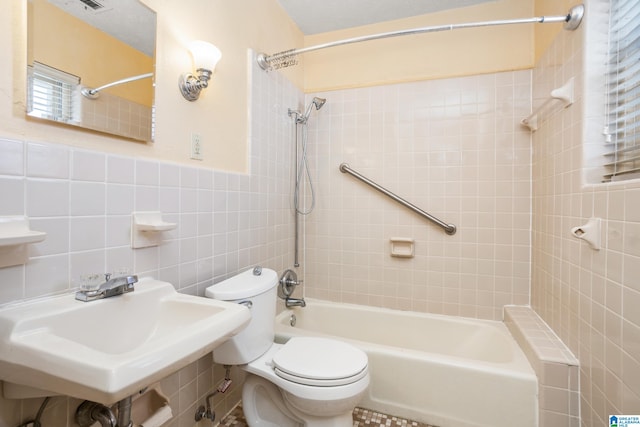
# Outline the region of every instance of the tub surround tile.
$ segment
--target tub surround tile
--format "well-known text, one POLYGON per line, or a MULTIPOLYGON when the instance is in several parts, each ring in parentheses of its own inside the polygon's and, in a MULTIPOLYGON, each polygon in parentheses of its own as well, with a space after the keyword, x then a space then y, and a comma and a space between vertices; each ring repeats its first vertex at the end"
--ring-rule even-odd
POLYGON ((580 420, 579 361, 548 325, 544 322, 532 308, 527 306, 504 306, 504 321, 509 330, 523 350, 536 374, 538 380, 539 402, 539 414, 540 426, 547 427, 555 427, 578 426, 580 420))
POLYGON ((359 302, 370 305, 496 320, 501 319, 503 304, 528 304, 530 279, 531 157, 530 133, 518 126, 519 119, 530 113, 531 93, 531 71, 522 71, 330 91, 314 95, 327 98, 327 103, 308 123, 310 170, 318 190, 315 212, 305 218, 305 292, 307 296, 345 302, 358 298, 359 302), (353 169, 441 219, 456 224, 460 232, 449 237, 439 228, 337 170, 342 161, 348 163, 353 169), (396 235, 415 239, 415 257, 411 259, 391 258, 388 240, 396 235), (368 289, 353 290, 353 278, 368 282, 368 289))

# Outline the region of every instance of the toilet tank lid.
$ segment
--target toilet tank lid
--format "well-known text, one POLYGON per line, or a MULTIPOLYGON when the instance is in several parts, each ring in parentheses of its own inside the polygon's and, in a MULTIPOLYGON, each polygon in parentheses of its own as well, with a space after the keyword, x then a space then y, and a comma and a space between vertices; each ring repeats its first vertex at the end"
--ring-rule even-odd
POLYGON ((205 293, 205 297, 226 301, 236 300, 253 297, 261 294, 273 288, 278 282, 277 274, 274 270, 263 268, 260 275, 255 275, 252 268, 206 288, 205 293))

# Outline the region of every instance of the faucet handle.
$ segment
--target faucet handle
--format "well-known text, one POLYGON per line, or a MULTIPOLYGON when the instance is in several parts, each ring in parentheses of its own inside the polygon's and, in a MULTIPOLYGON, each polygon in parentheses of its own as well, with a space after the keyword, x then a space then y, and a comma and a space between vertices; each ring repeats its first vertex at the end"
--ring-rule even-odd
POLYGON ((80 276, 80 281, 79 286, 81 290, 86 291, 93 291, 98 290, 102 282, 100 274, 85 274, 80 276))

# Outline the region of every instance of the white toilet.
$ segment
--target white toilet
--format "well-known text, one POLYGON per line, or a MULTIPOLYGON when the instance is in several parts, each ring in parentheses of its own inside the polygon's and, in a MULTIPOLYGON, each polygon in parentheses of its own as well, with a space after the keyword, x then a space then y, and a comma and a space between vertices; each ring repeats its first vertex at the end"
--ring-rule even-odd
POLYGON ((368 360, 366 353, 352 345, 335 340, 313 337, 294 337, 285 344, 274 343, 274 335, 278 278, 275 270, 258 269, 246 271, 206 289, 206 297, 248 305, 252 314, 251 322, 242 332, 214 350, 213 357, 216 363, 228 365, 240 365, 248 374, 243 389, 242 399, 245 416, 250 427, 292 427, 297 426, 349 427, 353 425, 352 412, 369 386, 368 360))

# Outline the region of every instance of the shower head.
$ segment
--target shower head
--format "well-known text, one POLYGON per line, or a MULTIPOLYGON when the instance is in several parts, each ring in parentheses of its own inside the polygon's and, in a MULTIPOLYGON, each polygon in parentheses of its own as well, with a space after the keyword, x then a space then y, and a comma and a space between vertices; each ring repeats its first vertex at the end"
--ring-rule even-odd
POLYGON ((318 110, 326 103, 326 99, 324 98, 314 97, 312 101, 312 104, 314 104, 316 108, 316 110, 318 110))
POLYGON ((308 119, 310 115, 313 106, 315 106, 315 109, 318 110, 326 103, 326 99, 317 97, 314 97, 311 102, 307 108, 305 113, 303 117, 301 118, 302 122, 306 122, 308 119))

